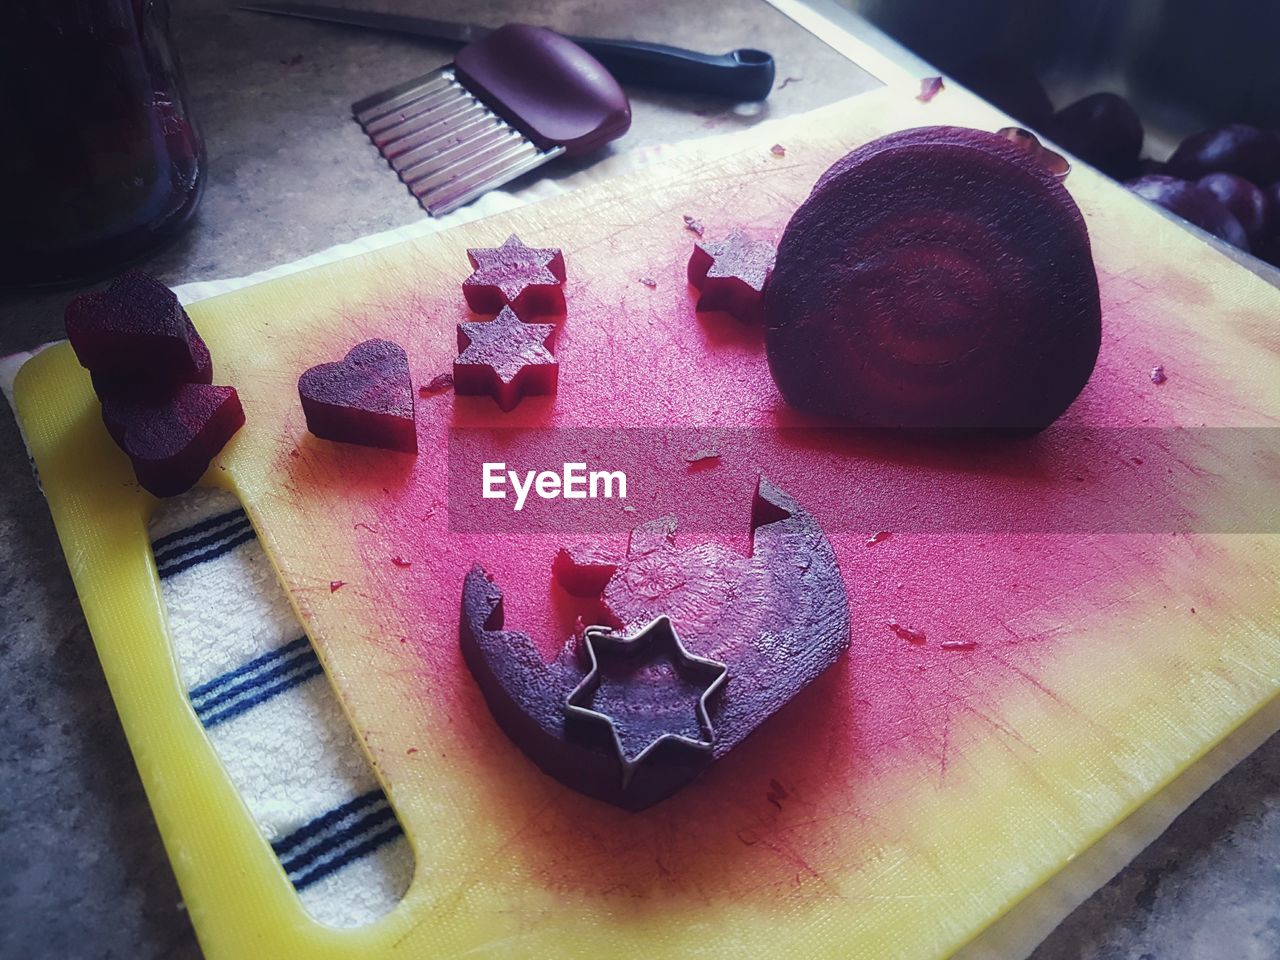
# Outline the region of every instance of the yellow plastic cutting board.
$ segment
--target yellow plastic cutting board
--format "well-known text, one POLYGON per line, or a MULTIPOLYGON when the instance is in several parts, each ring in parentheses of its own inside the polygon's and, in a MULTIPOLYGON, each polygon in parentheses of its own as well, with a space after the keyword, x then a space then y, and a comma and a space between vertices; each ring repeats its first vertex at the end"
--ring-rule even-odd
MULTIPOLYGON (((439 555, 465 553, 468 541, 448 531, 443 434, 458 419, 530 426, 554 421, 557 410, 598 410, 590 426, 688 424, 668 385, 699 374, 699 357, 714 349, 740 357, 738 376, 714 382, 699 424, 768 427, 781 410, 753 331, 695 315, 682 277, 691 242, 682 215, 700 216, 714 235, 736 225, 765 225, 775 237, 821 171, 850 148, 894 129, 934 122, 999 127, 1004 118, 954 90, 926 105, 888 88, 794 120, 781 130, 705 142, 631 176, 465 227, 202 302, 190 309, 215 358, 216 381, 237 386, 249 421, 205 478, 242 498, 404 826, 418 863, 404 903, 370 927, 338 932, 311 921, 221 768, 179 684, 144 524, 155 503, 132 484, 127 462, 106 437, 87 378, 66 346, 46 350, 20 372, 15 399, 93 636, 197 933, 210 960, 261 958, 519 957, 940 957, 955 950, 1027 895, 1272 698, 1280 687, 1280 536, 1259 534, 1047 534, 955 537, 897 536, 872 549, 833 534, 852 599, 851 657, 705 776, 659 807, 634 815, 582 798, 538 773, 498 731, 456 652, 458 583, 439 555), (560 396, 523 404, 507 418, 446 393, 419 402, 421 453, 415 462, 309 439, 296 398, 296 375, 372 335, 404 343, 417 383, 450 369, 467 246, 493 246, 514 230, 533 244, 563 246, 570 271, 569 315, 559 341, 560 396), (914 653, 884 625, 890 616, 977 644, 972 650, 914 653), (411 568, 387 562, 408 551, 411 568)), ((1280 293, 1097 175, 1081 168, 1067 181, 1089 224, 1102 284, 1105 336, 1098 372, 1069 417, 1077 423, 1275 427, 1280 421, 1280 293), (1160 362, 1171 379, 1156 387, 1147 373, 1160 362)), ((556 537, 513 538, 510 556, 475 556, 508 579, 550 561, 556 537)), ((558 645, 553 615, 529 607, 507 610, 508 623, 558 645)), ((725 496, 711 470, 690 481, 725 496)), ((1193 507, 1200 488, 1180 485, 1171 492, 1193 507)))

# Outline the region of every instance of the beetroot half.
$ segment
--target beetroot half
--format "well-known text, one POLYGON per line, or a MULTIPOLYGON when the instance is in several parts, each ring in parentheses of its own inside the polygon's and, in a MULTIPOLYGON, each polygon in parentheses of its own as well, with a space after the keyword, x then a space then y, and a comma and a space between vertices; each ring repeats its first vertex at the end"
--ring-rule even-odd
POLYGON ((417 449, 414 397, 406 351, 397 343, 380 339, 370 339, 354 346, 341 361, 314 366, 303 373, 297 384, 308 428, 313 435, 324 439, 415 453, 417 449))
POLYGON ((766 344, 771 372, 787 402, 799 408, 844 418, 855 425, 880 427, 1039 430, 1057 418, 1080 392, 1094 368, 1100 343, 1100 300, 1087 232, 1078 208, 1057 179, 1020 148, 994 133, 942 126, 901 132, 861 147, 830 168, 787 225, 765 297, 766 344))

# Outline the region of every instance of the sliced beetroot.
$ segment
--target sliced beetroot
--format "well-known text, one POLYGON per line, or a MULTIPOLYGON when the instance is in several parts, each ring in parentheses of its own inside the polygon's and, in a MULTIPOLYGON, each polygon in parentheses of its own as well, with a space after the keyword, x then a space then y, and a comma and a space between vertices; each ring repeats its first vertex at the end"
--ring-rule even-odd
POLYGON ((1039 129, 1049 120, 1053 112, 1053 106, 1043 85, 1032 70, 1022 62, 1003 55, 987 54, 970 61, 954 72, 955 79, 1024 125, 1039 129))
POLYGON ((471 309, 478 313, 496 313, 508 305, 523 319, 544 315, 563 315, 565 311, 563 287, 566 277, 565 265, 562 253, 558 248, 529 248, 513 233, 500 247, 468 249, 467 253, 474 271, 463 283, 463 294, 471 309))
POLYGON ((406 352, 398 343, 380 339, 371 339, 355 345, 341 361, 320 364, 309 369, 300 376, 298 386, 302 406, 310 433, 324 439, 415 453, 417 448, 413 390, 406 352))
POLYGON ((1170 211, 1230 244, 1246 251, 1250 249, 1248 239, 1243 227, 1222 202, 1208 189, 1195 183, 1164 175, 1147 175, 1131 181, 1126 185, 1134 193, 1170 211))
POLYGON ((1044 133, 1070 152, 1116 179, 1129 179, 1137 174, 1137 165, 1144 138, 1143 126, 1137 112, 1125 98, 1110 92, 1100 92, 1085 97, 1058 111, 1045 125, 1044 133))
POLYGON ((509 308, 503 308, 494 320, 478 322, 463 322, 458 325, 459 355, 453 366, 454 391, 458 395, 491 395, 503 411, 510 411, 526 396, 555 394, 558 380, 558 363, 547 345, 555 333, 555 325, 525 323, 509 308))
POLYGON ((775 249, 771 243, 753 238, 739 229, 720 241, 699 240, 695 245, 687 267, 688 282, 700 291, 696 306, 699 311, 725 311, 745 322, 758 321, 762 315, 763 292, 774 265, 775 249))
POLYGON ((658 617, 667 616, 687 651, 728 665, 725 687, 707 703, 715 738, 705 753, 660 745, 624 783, 619 757, 608 737, 566 725, 566 700, 588 673, 580 646, 571 639, 551 662, 544 661, 529 635, 505 628, 500 587, 477 564, 464 580, 460 630, 461 651, 501 729, 544 771, 575 790, 633 810, 649 806, 678 790, 714 761, 728 753, 839 659, 849 645, 850 624, 846 589, 830 545, 816 521, 790 497, 762 479, 751 511, 752 553, 746 557, 716 543, 677 548, 674 541, 675 521, 669 518, 636 528, 628 552, 602 590, 603 613, 628 636, 658 617))
POLYGON ((1169 174, 1191 180, 1216 172, 1233 173, 1261 186, 1280 179, 1280 130, 1239 124, 1234 124, 1200 132, 1184 139, 1167 161, 1169 174))
POLYGON ((1263 236, 1268 228, 1269 202, 1263 190, 1251 182, 1237 175, 1228 173, 1211 173, 1196 181, 1198 185, 1210 191, 1231 213, 1239 222, 1250 242, 1263 236))
POLYGON ((233 387, 198 384, 181 384, 164 395, 111 395, 104 398, 102 404, 103 421, 109 433, 129 458, 140 485, 157 497, 173 496, 190 489, 201 477, 210 463, 246 420, 236 391, 233 387))
POLYGON ((207 349, 172 290, 142 271, 130 271, 116 280, 105 290, 78 296, 68 305, 65 315, 66 334, 80 362, 106 387, 121 383, 136 384, 140 381, 166 386, 178 383, 209 383, 212 371, 207 349))
POLYGON ((1090 377, 1100 344, 1100 298, 1086 228, 1079 210, 1058 180, 1024 151, 996 134, 960 128, 928 128, 865 145, 837 163, 788 223, 765 297, 766 342, 770 369, 786 401, 799 408, 841 417, 861 426, 1035 430, 1048 425, 1066 409, 1090 377))

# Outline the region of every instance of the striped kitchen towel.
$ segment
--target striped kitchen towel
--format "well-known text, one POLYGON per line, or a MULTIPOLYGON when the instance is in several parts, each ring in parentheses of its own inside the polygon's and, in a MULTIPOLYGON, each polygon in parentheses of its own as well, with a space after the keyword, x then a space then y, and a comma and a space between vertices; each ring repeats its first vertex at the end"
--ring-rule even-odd
POLYGON ((162 504, 151 524, 152 547, 177 661, 193 708, 219 757, 310 914, 325 924, 347 928, 366 923, 389 911, 406 891, 413 869, 412 852, 301 627, 244 511, 229 493, 199 488, 162 504))

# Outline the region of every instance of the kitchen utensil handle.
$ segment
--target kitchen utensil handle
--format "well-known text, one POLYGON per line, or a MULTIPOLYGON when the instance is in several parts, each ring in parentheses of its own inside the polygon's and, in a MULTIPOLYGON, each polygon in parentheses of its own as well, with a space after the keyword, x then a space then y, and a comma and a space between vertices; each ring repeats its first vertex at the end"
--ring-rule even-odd
POLYGON ((690 93, 708 94, 726 97, 739 101, 756 101, 765 99, 771 91, 775 74, 775 63, 771 55, 763 51, 746 48, 733 50, 723 55, 704 54, 667 45, 636 41, 572 37, 573 41, 593 55, 622 83, 656 87, 690 93))

